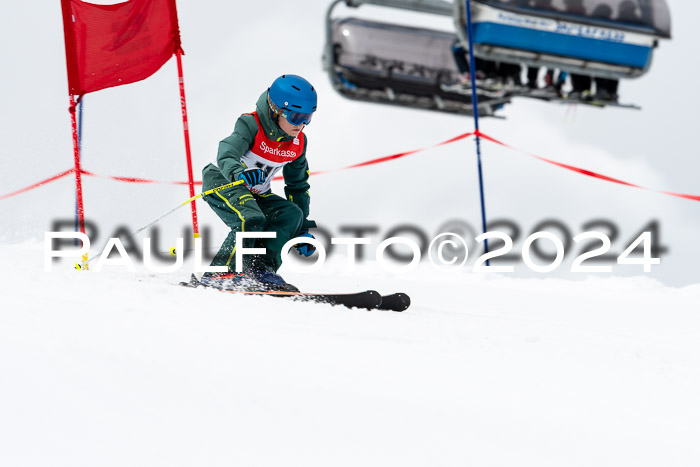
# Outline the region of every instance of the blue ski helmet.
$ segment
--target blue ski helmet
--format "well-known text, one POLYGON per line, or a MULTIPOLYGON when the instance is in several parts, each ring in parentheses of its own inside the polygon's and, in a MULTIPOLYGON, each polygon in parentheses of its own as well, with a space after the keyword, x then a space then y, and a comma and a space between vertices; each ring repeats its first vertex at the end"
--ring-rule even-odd
POLYGON ((317 103, 317 94, 313 86, 305 79, 300 76, 288 74, 279 77, 274 81, 268 90, 268 103, 273 115, 282 115, 293 125, 310 124, 312 114, 316 111, 317 103))

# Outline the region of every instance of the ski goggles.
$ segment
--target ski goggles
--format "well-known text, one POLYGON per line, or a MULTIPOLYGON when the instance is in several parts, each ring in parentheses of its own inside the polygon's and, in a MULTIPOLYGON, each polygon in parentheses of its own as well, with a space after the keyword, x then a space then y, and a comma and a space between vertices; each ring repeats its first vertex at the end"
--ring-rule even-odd
POLYGON ((278 115, 282 115, 288 122, 294 126, 298 126, 302 124, 308 125, 311 121, 312 113, 307 113, 292 111, 286 108, 280 108, 272 101, 268 94, 268 104, 272 112, 278 115))
POLYGON ((290 111, 281 109, 281 115, 284 116, 287 121, 291 124, 295 126, 300 126, 298 125, 304 124, 308 125, 311 121, 312 113, 306 113, 290 111))

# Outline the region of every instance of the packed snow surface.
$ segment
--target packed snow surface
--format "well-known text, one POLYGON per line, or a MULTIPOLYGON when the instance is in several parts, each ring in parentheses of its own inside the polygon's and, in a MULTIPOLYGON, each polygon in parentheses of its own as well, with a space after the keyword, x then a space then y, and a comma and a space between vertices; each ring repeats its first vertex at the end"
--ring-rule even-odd
POLYGON ((68 263, 57 263, 51 273, 44 272, 41 244, 0 245, 2 301, 0 316, 0 465, 7 466, 403 466, 696 466, 700 457, 700 341, 700 285, 674 289, 646 277, 616 278, 602 275, 579 281, 511 278, 501 275, 440 272, 426 266, 408 274, 388 274, 369 262, 350 273, 331 263, 322 274, 287 274, 287 279, 308 290, 408 292, 414 303, 405 313, 358 310, 265 297, 243 296, 176 286, 188 273, 160 275, 108 266, 101 273, 72 271, 68 263))

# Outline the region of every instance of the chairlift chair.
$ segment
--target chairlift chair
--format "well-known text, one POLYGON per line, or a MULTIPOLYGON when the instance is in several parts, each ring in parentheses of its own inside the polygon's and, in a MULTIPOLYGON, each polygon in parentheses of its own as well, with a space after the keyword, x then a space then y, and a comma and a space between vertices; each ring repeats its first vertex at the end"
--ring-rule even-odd
MULTIPOLYGON (((614 79, 639 77, 648 71, 652 61, 652 54, 660 39, 671 38, 670 13, 665 0, 472 0, 472 16, 476 56, 485 59, 564 69, 569 72, 614 79)), ((456 1, 454 16, 460 39, 467 45, 465 1, 456 1)))
MULTIPOLYGON (((327 33, 324 66, 335 89, 349 99, 460 114, 472 115, 473 109, 471 91, 455 84, 459 82, 461 76, 452 52, 452 46, 460 41, 456 33, 355 18, 333 18, 333 9, 340 2, 352 7, 370 4, 447 16, 453 15, 452 4, 442 0, 335 0, 327 11, 327 33)), ((485 116, 492 115, 510 100, 504 93, 484 92, 479 94, 479 114, 485 116)))
MULTIPOLYGON (((468 52, 469 44, 466 28, 466 1, 460 0, 334 0, 327 11, 324 65, 334 87, 341 94, 352 99, 472 115, 472 91, 456 63, 453 45, 458 44, 468 52), (350 18, 333 18, 333 10, 340 2, 355 8, 368 4, 452 17, 455 31, 442 31, 350 18)), ((650 69, 654 50, 660 39, 671 38, 670 13, 665 0, 471 0, 474 48, 476 62, 500 64, 500 69, 519 67, 557 69, 568 74, 600 81, 615 81, 640 77, 650 69)), ((560 100, 560 94, 538 94, 516 86, 494 86, 477 81, 480 115, 492 115, 515 95, 560 100)), ((598 105, 620 105, 613 100, 593 104, 598 105)))
MULTIPOLYGON (((474 55, 480 59, 504 63, 523 64, 531 68, 559 69, 573 76, 584 76, 599 81, 637 78, 645 74, 651 67, 654 50, 661 39, 669 39, 671 35, 670 13, 665 0, 472 0, 474 55)), ((465 1, 456 1, 453 5, 456 30, 463 44, 467 44, 465 1)), ((601 103, 605 105, 618 104, 614 101, 601 103)))

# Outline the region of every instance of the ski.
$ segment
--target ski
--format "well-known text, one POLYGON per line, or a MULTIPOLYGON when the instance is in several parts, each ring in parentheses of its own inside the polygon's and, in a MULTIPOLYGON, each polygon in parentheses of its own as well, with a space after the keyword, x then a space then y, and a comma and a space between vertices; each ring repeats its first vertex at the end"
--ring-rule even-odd
POLYGON ((378 309, 392 311, 400 312, 405 310, 409 307, 411 303, 410 298, 407 294, 403 293, 396 293, 389 295, 384 295, 380 298, 382 298, 381 303, 378 309))
POLYGON ((354 293, 314 293, 268 290, 264 291, 231 289, 225 289, 207 286, 201 283, 193 276, 189 282, 180 282, 179 285, 191 288, 196 288, 200 286, 208 288, 213 288, 221 292, 246 295, 259 295, 290 299, 294 300, 345 306, 348 308, 355 308, 371 310, 375 309, 400 312, 406 310, 410 305, 410 298, 404 293, 399 293, 383 296, 376 291, 370 290, 354 293))
POLYGON ((370 310, 380 308, 382 301, 382 296, 376 291, 370 290, 354 293, 341 294, 327 293, 313 293, 295 292, 273 291, 248 291, 226 290, 225 289, 220 292, 233 293, 238 293, 246 295, 262 295, 282 298, 286 298, 299 301, 321 303, 344 306, 348 308, 357 308, 370 310))

